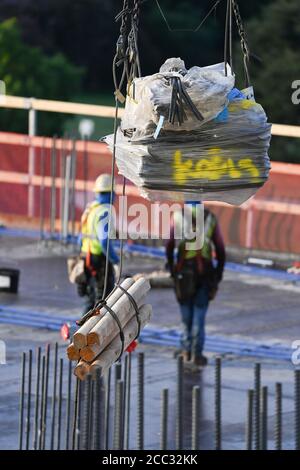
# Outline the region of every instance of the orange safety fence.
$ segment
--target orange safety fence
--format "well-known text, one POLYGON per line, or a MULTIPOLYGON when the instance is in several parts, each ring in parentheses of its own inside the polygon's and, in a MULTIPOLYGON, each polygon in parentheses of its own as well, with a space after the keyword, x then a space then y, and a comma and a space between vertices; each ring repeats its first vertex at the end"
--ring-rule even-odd
MULTIPOLYGON (((226 244, 231 246, 287 253, 300 253, 300 165, 273 162, 270 178, 263 188, 259 190, 255 197, 240 207, 231 206, 221 203, 208 203, 214 212, 218 216, 226 244)), ((51 174, 51 159, 53 139, 0 132, 0 216, 1 222, 15 227, 22 226, 39 226, 42 197, 44 201, 43 209, 46 222, 46 229, 49 228, 51 189, 53 182, 51 174), (30 190, 33 196, 32 212, 29 217, 30 190), (43 151, 45 164, 42 175, 42 159, 43 151), (34 151, 34 162, 30 156, 30 149, 34 151), (42 196, 41 187, 45 188, 42 196)), ((75 221, 79 221, 86 199, 91 201, 93 182, 101 172, 111 172, 111 155, 104 143, 76 141, 75 221)), ((55 190, 56 208, 55 206, 56 217, 59 225, 61 193, 64 185, 62 175, 64 158, 72 153, 72 142, 57 139, 55 190)), ((129 183, 126 190, 129 206, 137 202, 143 202, 149 209, 150 203, 139 196, 138 189, 129 183)), ((116 194, 122 194, 122 177, 117 175, 116 194)), ((149 218, 147 226, 151 226, 149 218)))

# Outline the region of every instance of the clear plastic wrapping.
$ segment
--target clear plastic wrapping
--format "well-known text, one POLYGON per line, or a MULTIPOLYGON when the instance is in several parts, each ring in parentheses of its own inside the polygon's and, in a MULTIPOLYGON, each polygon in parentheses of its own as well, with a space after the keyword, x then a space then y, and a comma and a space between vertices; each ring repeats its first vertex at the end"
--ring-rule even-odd
MULTIPOLYGON (((240 92, 234 88, 234 79, 228 66, 226 74, 224 63, 204 68, 194 67, 187 71, 183 62, 178 59, 169 59, 162 67, 159 74, 135 80, 130 89, 126 102, 125 112, 117 135, 116 152, 116 160, 120 173, 139 187, 142 195, 152 200, 171 200, 175 201, 196 200, 218 200, 234 204, 241 204, 255 193, 268 177, 270 165, 268 154, 271 132, 271 126, 262 107, 255 102, 251 88, 240 92), (188 107, 184 107, 185 122, 172 124, 168 120, 172 89, 168 82, 169 76, 179 76, 186 91, 203 118, 198 120, 188 107)), ((105 139, 112 150, 113 144, 112 135, 105 139)))

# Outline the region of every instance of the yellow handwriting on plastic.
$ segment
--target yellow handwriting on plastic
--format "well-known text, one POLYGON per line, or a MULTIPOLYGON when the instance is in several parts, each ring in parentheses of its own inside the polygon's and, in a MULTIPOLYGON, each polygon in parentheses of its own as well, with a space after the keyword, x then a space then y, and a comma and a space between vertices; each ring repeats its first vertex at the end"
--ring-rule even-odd
POLYGON ((201 158, 195 164, 192 159, 182 160, 182 153, 180 150, 176 150, 174 154, 174 160, 173 164, 174 174, 174 179, 178 185, 184 185, 189 179, 200 179, 214 181, 220 180, 222 177, 226 176, 232 179, 237 179, 242 177, 245 173, 249 172, 252 178, 258 178, 260 175, 259 171, 250 158, 242 158, 235 163, 232 158, 227 158, 222 156, 222 150, 219 148, 212 148, 207 151, 207 158, 201 158))

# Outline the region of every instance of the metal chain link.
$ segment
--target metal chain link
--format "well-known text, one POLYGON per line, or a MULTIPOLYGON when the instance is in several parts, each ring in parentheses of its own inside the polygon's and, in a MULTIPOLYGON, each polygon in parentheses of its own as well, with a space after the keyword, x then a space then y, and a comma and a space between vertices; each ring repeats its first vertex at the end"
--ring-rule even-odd
POLYGON ((236 0, 232 0, 232 4, 233 10, 235 17, 236 22, 239 36, 240 36, 240 40, 244 61, 244 66, 246 82, 246 86, 249 86, 250 82, 250 77, 248 69, 249 58, 250 56, 250 52, 243 23, 240 13, 239 7, 237 2, 236 0))

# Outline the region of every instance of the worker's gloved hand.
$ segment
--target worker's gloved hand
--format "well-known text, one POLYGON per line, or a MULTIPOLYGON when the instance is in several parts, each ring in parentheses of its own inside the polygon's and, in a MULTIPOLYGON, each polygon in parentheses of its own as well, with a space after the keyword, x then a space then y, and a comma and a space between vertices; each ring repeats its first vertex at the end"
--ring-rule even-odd
POLYGON ((77 286, 77 292, 80 297, 84 297, 87 293, 87 284, 85 283, 78 283, 77 286))

